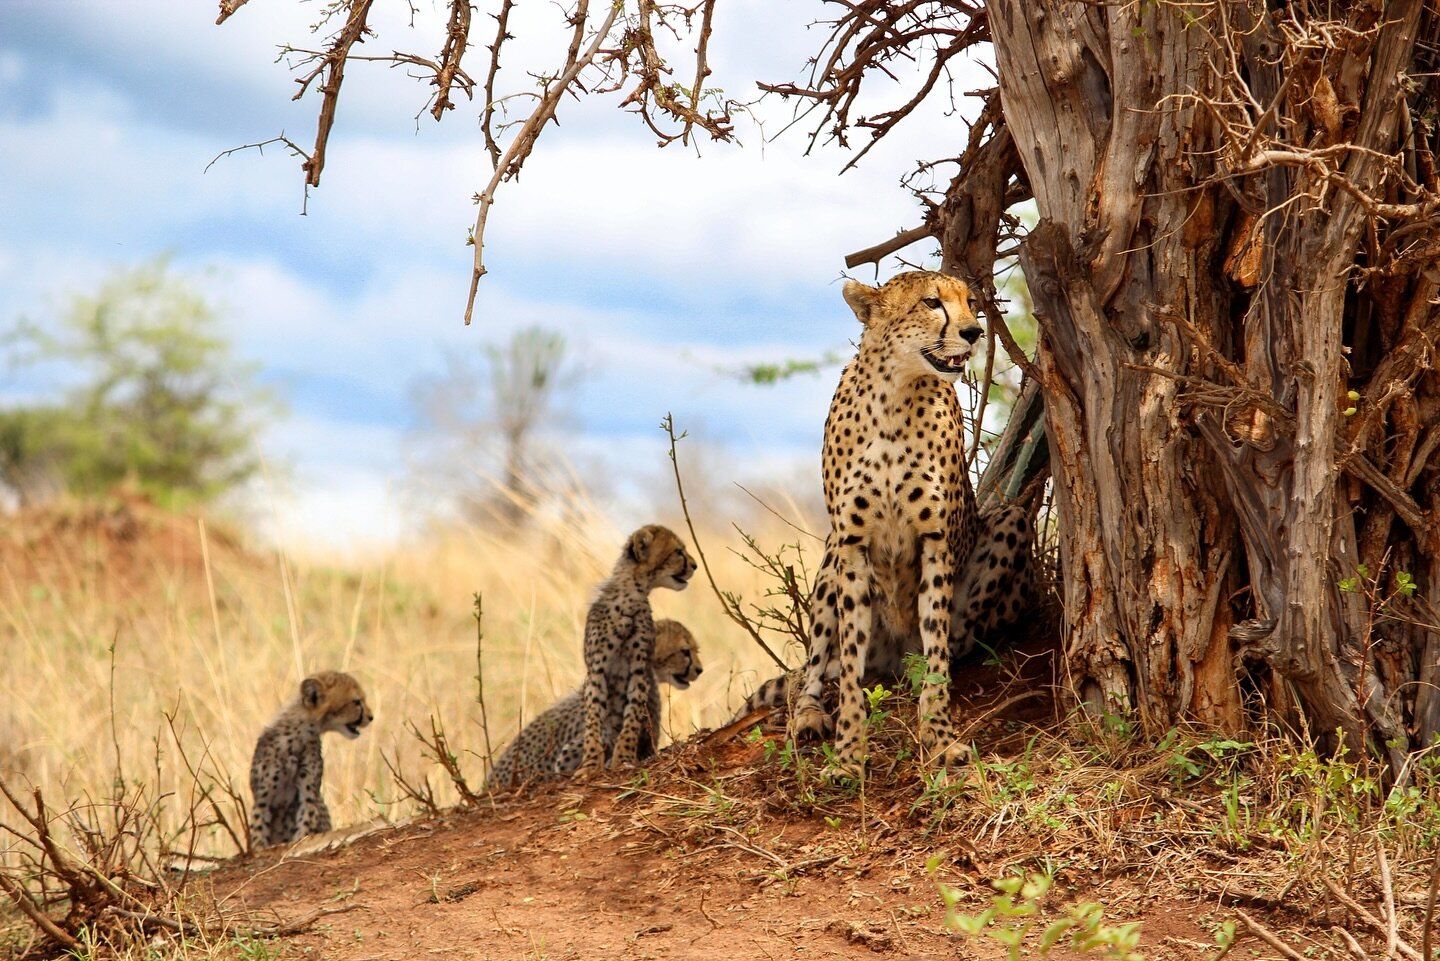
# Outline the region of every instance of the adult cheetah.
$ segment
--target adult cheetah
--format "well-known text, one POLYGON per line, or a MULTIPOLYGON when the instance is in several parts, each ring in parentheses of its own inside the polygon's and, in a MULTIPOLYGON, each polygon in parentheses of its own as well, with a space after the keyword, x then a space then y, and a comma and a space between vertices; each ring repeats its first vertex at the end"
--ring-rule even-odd
POLYGON ((331 831, 331 818, 321 793, 323 770, 321 739, 324 733, 334 731, 355 739, 374 718, 359 684, 347 673, 326 670, 303 679, 298 696, 263 730, 257 741, 250 770, 250 783, 254 802, 250 817, 251 844, 257 847, 296 841, 306 835, 331 831))
POLYGON ((585 724, 580 774, 588 777, 604 768, 634 765, 638 761, 643 739, 650 734, 652 705, 656 703, 652 670, 656 634, 648 593, 659 587, 683 591, 697 566, 679 538, 665 526, 648 525, 635 531, 629 538, 609 578, 601 584, 586 618, 584 657, 587 674, 584 688, 585 724))
POLYGON ((980 624, 1018 612, 1018 584, 1023 583, 1031 528, 1023 509, 1015 505, 995 512, 989 536, 983 538, 965 461, 963 419, 954 385, 983 330, 976 318, 971 291, 963 282, 939 273, 901 273, 879 288, 848 280, 843 295, 864 328, 857 355, 843 372, 826 421, 822 459, 824 489, 831 528, 812 591, 812 647, 790 722, 793 737, 823 737, 832 729, 821 699, 825 677, 838 674, 838 727, 834 758, 839 773, 856 774, 863 764, 863 679, 898 676, 904 654, 919 651, 928 667, 920 695, 920 742, 925 761, 945 765, 962 761, 965 747, 955 742, 949 711, 950 658, 969 650, 980 624))
MULTIPOLYGON (((486 781, 486 790, 498 790, 573 773, 580 766, 584 733, 583 687, 564 697, 527 724, 497 760, 486 781)), ((655 622, 655 646, 653 673, 655 680, 684 690, 703 672, 697 644, 691 632, 677 621, 665 619, 655 622)), ((649 729, 637 752, 637 758, 642 761, 654 754, 660 733, 660 701, 658 687, 652 687, 649 715, 649 729)))

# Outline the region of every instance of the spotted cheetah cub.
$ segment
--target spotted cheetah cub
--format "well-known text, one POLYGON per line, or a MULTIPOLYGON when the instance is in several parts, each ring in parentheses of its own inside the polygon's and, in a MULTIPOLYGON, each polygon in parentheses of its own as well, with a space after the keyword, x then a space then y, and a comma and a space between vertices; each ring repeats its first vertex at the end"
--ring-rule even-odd
MULTIPOLYGON (((583 686, 557 702, 527 725, 497 760, 486 782, 487 790, 497 790, 573 773, 580 765, 583 747, 584 726, 583 686)), ((677 621, 661 620, 655 623, 655 649, 653 671, 655 680, 684 690, 703 672, 696 641, 690 631, 677 621)), ((648 743, 643 741, 637 755, 641 761, 652 755, 659 738, 660 701, 658 687, 652 686, 648 743)))
POLYGON ((587 673, 583 693, 585 720, 580 775, 591 775, 603 769, 634 765, 639 760, 642 744, 653 729, 658 703, 651 666, 654 658, 655 628, 648 593, 659 587, 683 591, 697 566, 676 534, 661 525, 647 525, 632 533, 608 580, 602 583, 587 615, 584 643, 584 659, 587 673))
POLYGON ((321 735, 332 730, 353 739, 374 719, 360 685, 349 674, 327 670, 308 677, 301 683, 298 697, 285 707, 261 734, 257 742, 250 771, 250 784, 254 800, 250 828, 253 847, 293 842, 305 836, 331 831, 331 819, 321 793, 323 770, 321 735))

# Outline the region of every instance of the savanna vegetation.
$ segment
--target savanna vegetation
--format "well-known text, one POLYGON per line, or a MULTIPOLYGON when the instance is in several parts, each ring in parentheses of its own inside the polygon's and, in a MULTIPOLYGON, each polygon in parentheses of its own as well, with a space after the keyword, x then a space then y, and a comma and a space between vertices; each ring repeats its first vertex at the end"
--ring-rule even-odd
MULTIPOLYGON (((995 77, 924 168, 953 174, 918 192, 920 224, 851 258, 854 267, 930 239, 946 269, 978 282, 993 335, 1028 378, 1000 452, 1047 449, 1060 633, 987 654, 961 682, 962 727, 975 759, 963 773, 919 767, 903 703, 919 677, 868 691, 872 766, 854 783, 823 777, 824 757, 750 723, 686 744, 625 783, 591 785, 514 809, 475 793, 487 755, 532 708, 575 683, 580 666, 551 646, 578 637, 587 595, 623 535, 592 510, 536 511, 520 442, 498 464, 511 514, 502 537, 477 527, 360 572, 314 567, 252 549, 196 519, 121 499, 26 514, 7 530, 0 713, 7 804, 0 884, 13 907, 9 944, 46 954, 267 956, 330 909, 266 926, 190 895, 184 879, 207 859, 244 852, 242 772, 253 730, 285 695, 274 684, 322 662, 363 675, 379 720, 364 740, 333 750, 330 784, 339 821, 469 810, 477 838, 518 814, 640 837, 666 857, 699 864, 723 850, 726 869, 809 898, 878 873, 926 904, 893 928, 953 931, 982 956, 1433 958, 1440 874, 1440 795, 1435 758, 1440 620, 1433 608, 1437 425, 1432 343, 1439 315, 1440 188, 1435 167, 1440 12, 1426 0, 1350 3, 857 1, 816 7, 834 13, 805 80, 764 86, 808 111, 816 134, 864 149, 950 85, 963 58, 991 63, 995 77), (1033 356, 1020 349, 993 295, 995 267, 1016 257, 1040 326, 1033 356)), ((437 53, 358 53, 375 0, 338 0, 323 7, 315 47, 288 46, 301 91, 319 97, 316 141, 300 155, 307 189, 319 187, 346 71, 376 60, 419 74, 437 121, 473 94, 492 168, 477 191, 471 299, 484 274, 485 227, 497 190, 518 173, 570 96, 613 94, 664 143, 732 139, 739 105, 705 85, 715 0, 685 6, 642 1, 557 8, 553 70, 508 74, 515 3, 449 2, 437 53)), ((659 598, 660 611, 691 625, 713 670, 668 713, 672 737, 723 722, 739 697, 733 683, 774 666, 749 629, 794 661, 804 624, 804 556, 814 558, 813 522, 782 509, 802 530, 769 520, 748 544, 708 517, 695 528, 719 590, 659 598)), ((22 419, 7 429, 7 464, 37 463, 29 437, 69 435, 22 419)), ((91 391, 87 411, 109 414, 145 393, 91 391)), ((430 905, 475 895, 434 871, 430 905)), ((848 928, 846 942, 887 951, 874 930, 848 928)), ((221 0, 221 22, 246 0, 221 0)), ((529 380, 542 399, 557 379, 529 380)))

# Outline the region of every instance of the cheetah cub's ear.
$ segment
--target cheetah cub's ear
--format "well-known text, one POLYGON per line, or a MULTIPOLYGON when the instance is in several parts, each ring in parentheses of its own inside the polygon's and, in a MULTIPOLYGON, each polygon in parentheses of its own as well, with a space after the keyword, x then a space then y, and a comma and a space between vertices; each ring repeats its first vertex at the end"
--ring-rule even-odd
POLYGON ((862 325, 868 325, 871 311, 880 292, 879 290, 854 280, 847 280, 843 288, 843 296, 862 325))
POLYGON ((319 684, 314 677, 308 677, 301 683, 301 698, 305 708, 317 708, 321 702, 323 694, 319 684))
POLYGON ((634 532, 627 542, 626 551, 630 559, 637 564, 642 564, 647 556, 654 537, 654 532, 652 528, 647 526, 634 532))

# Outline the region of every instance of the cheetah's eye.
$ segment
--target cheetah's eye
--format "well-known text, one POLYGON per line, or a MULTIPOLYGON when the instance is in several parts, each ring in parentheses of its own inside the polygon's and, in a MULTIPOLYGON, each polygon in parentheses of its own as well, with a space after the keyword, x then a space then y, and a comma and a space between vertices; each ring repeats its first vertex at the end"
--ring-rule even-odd
POLYGON ((922 304, 926 307, 933 310, 938 310, 941 306, 941 301, 937 298, 931 297, 923 300, 922 304))

